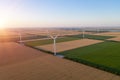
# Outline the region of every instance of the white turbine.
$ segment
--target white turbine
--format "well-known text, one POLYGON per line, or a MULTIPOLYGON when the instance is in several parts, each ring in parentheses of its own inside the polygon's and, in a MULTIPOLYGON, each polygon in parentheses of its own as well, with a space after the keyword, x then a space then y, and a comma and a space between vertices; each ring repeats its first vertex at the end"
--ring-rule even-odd
POLYGON ((53 47, 54 53, 55 56, 56 54, 56 40, 58 36, 57 35, 55 36, 50 36, 54 41, 53 47))
POLYGON ((22 36, 20 32, 19 34, 19 41, 21 44, 22 40, 22 36))
POLYGON ((51 38, 52 40, 53 38, 53 49, 55 57, 57 53, 56 50, 56 40, 58 37, 58 35, 53 36, 55 35, 50 35, 50 34, 47 29, 48 34, 51 38))
POLYGON ((85 29, 83 29, 82 32, 82 37, 84 40, 85 36, 85 29))
POLYGON ((97 32, 98 34, 100 31, 98 27, 97 32))

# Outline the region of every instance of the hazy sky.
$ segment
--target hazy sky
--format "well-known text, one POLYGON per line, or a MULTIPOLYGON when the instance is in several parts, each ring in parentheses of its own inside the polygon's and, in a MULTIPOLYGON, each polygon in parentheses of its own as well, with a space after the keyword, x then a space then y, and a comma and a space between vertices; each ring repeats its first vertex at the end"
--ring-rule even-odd
POLYGON ((0 25, 10 27, 64 27, 85 26, 119 26, 120 24, 120 0, 0 0, 0 25))

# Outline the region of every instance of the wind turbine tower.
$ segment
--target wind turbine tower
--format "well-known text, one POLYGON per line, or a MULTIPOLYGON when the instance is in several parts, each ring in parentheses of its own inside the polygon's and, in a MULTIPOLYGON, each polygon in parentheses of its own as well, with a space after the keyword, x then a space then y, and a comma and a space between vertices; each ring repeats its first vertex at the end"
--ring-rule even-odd
POLYGON ((85 29, 83 27, 82 33, 82 37, 84 40, 85 36, 85 29))
POLYGON ((56 50, 56 40, 58 37, 58 35, 54 35, 56 36, 50 34, 48 31, 47 31, 49 35, 53 40, 53 49, 55 57, 57 53, 56 50))
POLYGON ((19 35, 19 42, 22 43, 22 36, 20 32, 19 35))

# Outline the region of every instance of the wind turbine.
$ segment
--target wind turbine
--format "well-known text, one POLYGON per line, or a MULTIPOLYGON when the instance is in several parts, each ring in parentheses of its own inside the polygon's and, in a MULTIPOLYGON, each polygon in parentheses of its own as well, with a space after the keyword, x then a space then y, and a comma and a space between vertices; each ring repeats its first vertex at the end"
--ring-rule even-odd
POLYGON ((20 32, 19 33, 19 42, 22 43, 22 36, 20 32))
POLYGON ((55 35, 50 35, 49 31, 47 29, 48 34, 53 40, 53 49, 55 57, 57 53, 56 50, 56 40, 58 37, 58 35, 53 36, 55 35))
POLYGON ((100 31, 98 27, 97 29, 97 33, 101 32, 100 31))
POLYGON ((85 36, 85 29, 83 27, 82 33, 82 37, 84 40, 85 36))

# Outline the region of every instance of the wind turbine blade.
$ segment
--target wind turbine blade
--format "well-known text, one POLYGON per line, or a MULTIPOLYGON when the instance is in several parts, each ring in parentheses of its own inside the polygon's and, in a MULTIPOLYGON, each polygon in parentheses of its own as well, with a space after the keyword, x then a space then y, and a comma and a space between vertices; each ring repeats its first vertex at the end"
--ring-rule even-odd
POLYGON ((49 36, 53 39, 55 38, 51 35, 49 36))
POLYGON ((53 39, 53 38, 52 34, 51 36, 48 30, 46 32, 48 36, 49 37, 53 39))
POLYGON ((53 38, 57 38, 57 34, 56 36, 53 38))

